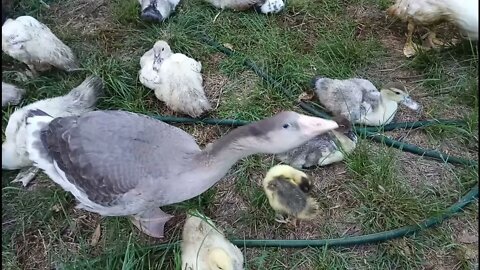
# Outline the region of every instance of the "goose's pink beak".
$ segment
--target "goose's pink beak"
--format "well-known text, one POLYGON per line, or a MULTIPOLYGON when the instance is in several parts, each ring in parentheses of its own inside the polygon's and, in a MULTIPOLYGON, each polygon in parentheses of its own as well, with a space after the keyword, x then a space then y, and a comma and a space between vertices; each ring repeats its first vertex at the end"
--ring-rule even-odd
POLYGON ((298 118, 298 123, 302 132, 308 136, 314 137, 327 132, 335 129, 339 127, 337 123, 334 121, 321 118, 308 116, 304 115, 300 115, 299 120, 298 118))

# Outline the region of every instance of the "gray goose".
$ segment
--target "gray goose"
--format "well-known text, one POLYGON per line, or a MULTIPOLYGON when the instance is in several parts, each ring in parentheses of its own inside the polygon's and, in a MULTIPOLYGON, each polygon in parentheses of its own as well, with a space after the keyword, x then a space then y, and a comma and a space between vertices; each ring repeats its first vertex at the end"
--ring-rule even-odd
POLYGON ((31 110, 27 119, 27 147, 30 159, 54 181, 67 191, 71 192, 79 202, 77 207, 106 216, 130 216, 136 227, 152 237, 164 238, 164 225, 172 216, 162 211, 159 207, 184 201, 203 193, 221 179, 238 160, 253 154, 262 153, 273 154, 287 151, 302 144, 318 135, 338 127, 337 122, 290 112, 282 112, 268 118, 235 129, 201 150, 192 136, 180 129, 143 115, 122 111, 95 111, 76 116, 54 118, 39 110, 31 110))

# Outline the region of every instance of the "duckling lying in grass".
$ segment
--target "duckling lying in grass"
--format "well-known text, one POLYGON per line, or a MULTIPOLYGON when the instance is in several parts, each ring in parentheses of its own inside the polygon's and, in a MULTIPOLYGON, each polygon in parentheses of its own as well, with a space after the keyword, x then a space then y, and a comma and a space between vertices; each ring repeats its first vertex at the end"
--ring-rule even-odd
POLYGON ((161 22, 165 20, 170 16, 172 12, 174 12, 177 5, 179 4, 180 0, 138 0, 141 6, 141 19, 146 21, 161 22))
POLYGON ((420 109, 420 105, 411 99, 404 86, 398 83, 392 83, 384 86, 380 92, 369 80, 356 78, 343 80, 317 77, 312 82, 314 87, 314 91, 321 104, 334 115, 339 115, 344 117, 353 123, 374 126, 380 126, 390 123, 393 119, 396 113, 398 106, 398 102, 413 110, 417 111, 420 109))
POLYGON ((349 154, 355 149, 357 141, 357 137, 353 130, 350 122, 344 118, 333 119, 338 123, 339 128, 328 133, 320 135, 300 146, 287 152, 275 155, 277 160, 299 169, 306 168, 318 165, 323 166, 342 161, 345 157, 345 154, 349 154))
POLYGON ((192 117, 197 117, 212 108, 204 92, 203 85, 203 80, 201 72, 202 64, 180 53, 172 53, 170 46, 164 41, 160 40, 155 43, 154 47, 143 55, 140 60, 141 69, 139 72, 139 77, 141 84, 155 91, 155 96, 173 110, 190 115, 192 117))
POLYGON ((217 8, 224 9, 231 9, 237 11, 242 11, 247 10, 253 7, 257 11, 266 14, 273 13, 277 13, 284 9, 285 4, 283 0, 205 0, 217 8))
POLYGON ((17 86, 10 84, 2 82, 2 107, 4 107, 8 105, 16 105, 20 102, 22 98, 25 93, 25 90, 17 87, 17 86))
POLYGON ((276 165, 268 171, 263 181, 263 187, 269 201, 270 206, 276 211, 275 221, 282 223, 288 223, 289 219, 285 219, 285 215, 292 216, 297 219, 303 219, 307 220, 315 217, 318 211, 318 204, 315 199, 309 196, 309 193, 312 188, 312 184, 306 174, 294 168, 287 165, 276 165))
POLYGON ((2 169, 13 170, 22 169, 13 182, 22 182, 24 187, 34 178, 39 169, 31 166, 33 165, 26 148, 26 138, 27 134, 26 129, 26 117, 29 111, 35 109, 40 109, 56 117, 61 117, 81 114, 93 110, 99 97, 103 92, 103 82, 99 77, 91 76, 86 79, 78 86, 65 95, 36 101, 23 107, 18 109, 10 115, 5 131, 5 140, 2 145, 2 169))
POLYGON ((436 1, 426 0, 396 0, 394 5, 390 6, 386 11, 388 15, 396 17, 408 23, 407 39, 403 49, 404 56, 411 57, 416 54, 415 48, 419 47, 411 41, 416 25, 428 27, 427 39, 428 45, 427 49, 445 45, 445 43, 437 38, 433 27, 443 22, 451 22, 455 24, 472 40, 478 40, 478 0, 440 0, 436 1))
POLYGON ((193 215, 188 215, 183 229, 181 247, 182 270, 242 270, 244 260, 243 255, 239 248, 228 241, 220 230, 216 228, 211 219, 197 212, 193 215))
POLYGON ((11 57, 26 64, 29 68, 31 73, 30 76, 36 76, 40 72, 49 70, 52 66, 67 71, 72 71, 79 70, 79 66, 72 50, 53 34, 49 28, 34 18, 29 16, 20 16, 14 20, 8 18, 2 26, 2 50, 11 57))

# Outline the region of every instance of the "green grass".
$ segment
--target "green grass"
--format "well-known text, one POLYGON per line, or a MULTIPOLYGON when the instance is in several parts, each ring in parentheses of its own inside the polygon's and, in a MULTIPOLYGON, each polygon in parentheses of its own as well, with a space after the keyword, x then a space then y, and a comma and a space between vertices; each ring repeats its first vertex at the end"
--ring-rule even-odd
MULTIPOLYGON (((182 52, 202 62, 204 78, 228 80, 223 86, 218 108, 210 113, 211 117, 257 120, 281 110, 300 110, 296 105, 297 96, 308 89, 312 77, 318 75, 343 79, 372 73, 368 78, 378 86, 395 79, 397 70, 385 73, 378 68, 382 62, 394 61, 399 71, 413 71, 417 77, 408 81, 409 89, 415 89, 414 96, 424 107, 423 118, 464 119, 468 124, 463 127, 434 126, 416 131, 400 131, 404 140, 465 157, 474 157, 478 151, 478 49, 468 42, 447 50, 423 52, 413 59, 403 58, 400 54, 402 43, 397 49, 385 45, 385 35, 393 33, 403 41, 405 32, 393 32, 405 26, 398 22, 377 22, 379 31, 360 39, 355 36, 359 25, 349 9, 360 5, 378 13, 388 7, 390 1, 360 0, 356 1, 310 0, 289 1, 287 10, 275 16, 259 15, 252 11, 245 12, 219 11, 200 0, 183 0, 175 15, 161 25, 139 21, 139 6, 136 0, 108 0, 99 9, 103 17, 85 7, 67 17, 61 15, 83 5, 81 1, 44 1, 52 7, 47 8, 37 0, 21 0, 16 4, 14 15, 30 14, 48 25, 57 36, 72 48, 86 70, 69 74, 54 70, 26 82, 17 82, 18 71, 24 71, 24 66, 6 55, 2 55, 2 81, 15 83, 28 90, 22 106, 37 100, 66 93, 93 73, 102 77, 106 85, 105 96, 99 102, 99 109, 121 109, 148 114, 166 113, 165 105, 158 101, 150 90, 142 86, 138 80, 139 58, 159 39, 166 40, 175 52, 182 52), (204 33, 223 44, 230 44, 238 54, 230 59, 198 40, 204 33), (275 87, 265 82, 242 64, 249 58, 280 83, 283 87, 275 87)), ((221 183, 195 198, 163 209, 180 217, 188 210, 197 209, 212 217, 231 238, 256 238, 267 237, 278 239, 333 238, 359 234, 388 230, 412 224, 439 212, 460 198, 478 179, 478 172, 474 169, 441 164, 361 140, 358 148, 342 163, 308 171, 317 186, 313 193, 322 207, 321 217, 312 222, 303 222, 296 227, 282 226, 273 221, 274 215, 262 190, 261 180, 267 170, 276 163, 271 156, 256 156, 247 158, 235 165, 221 183)), ((16 172, 2 171, 2 265, 7 269, 45 269, 61 265, 63 269, 181 269, 180 247, 161 248, 158 241, 140 234, 125 217, 100 217, 75 208, 74 198, 41 174, 30 189, 25 189, 10 183, 16 172), (101 227, 100 240, 94 247, 89 244, 98 223, 101 227)), ((472 269, 479 261, 468 254, 478 252, 475 243, 464 243, 456 239, 462 230, 478 231, 478 205, 472 205, 464 212, 438 227, 413 236, 375 245, 336 249, 316 248, 286 250, 273 248, 243 249, 247 269, 420 269, 438 265, 448 269, 472 269)), ((167 229, 168 243, 180 240, 183 220, 167 229)), ((4 128, 15 107, 5 107, 3 111, 2 123, 4 128)), ((204 134, 210 140, 228 131, 218 127, 219 134, 204 134)), ((190 132, 195 131, 193 127, 181 126, 190 132)))

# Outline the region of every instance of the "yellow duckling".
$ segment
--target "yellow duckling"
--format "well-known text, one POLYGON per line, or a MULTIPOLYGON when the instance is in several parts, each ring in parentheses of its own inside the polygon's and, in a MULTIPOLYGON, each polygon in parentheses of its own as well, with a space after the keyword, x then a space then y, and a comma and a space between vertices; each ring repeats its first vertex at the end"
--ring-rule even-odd
POLYGON ((181 248, 182 270, 243 270, 243 264, 244 260, 243 255, 239 248, 228 241, 220 230, 216 228, 211 219, 197 212, 188 215, 183 229, 181 248))
POLYGON ((271 207, 275 210, 276 214, 275 221, 282 223, 288 223, 289 221, 285 219, 285 215, 293 216, 297 219, 311 219, 316 216, 318 209, 318 203, 308 194, 312 188, 312 183, 306 174, 288 165, 276 165, 268 171, 263 181, 263 187, 269 201, 271 207))

